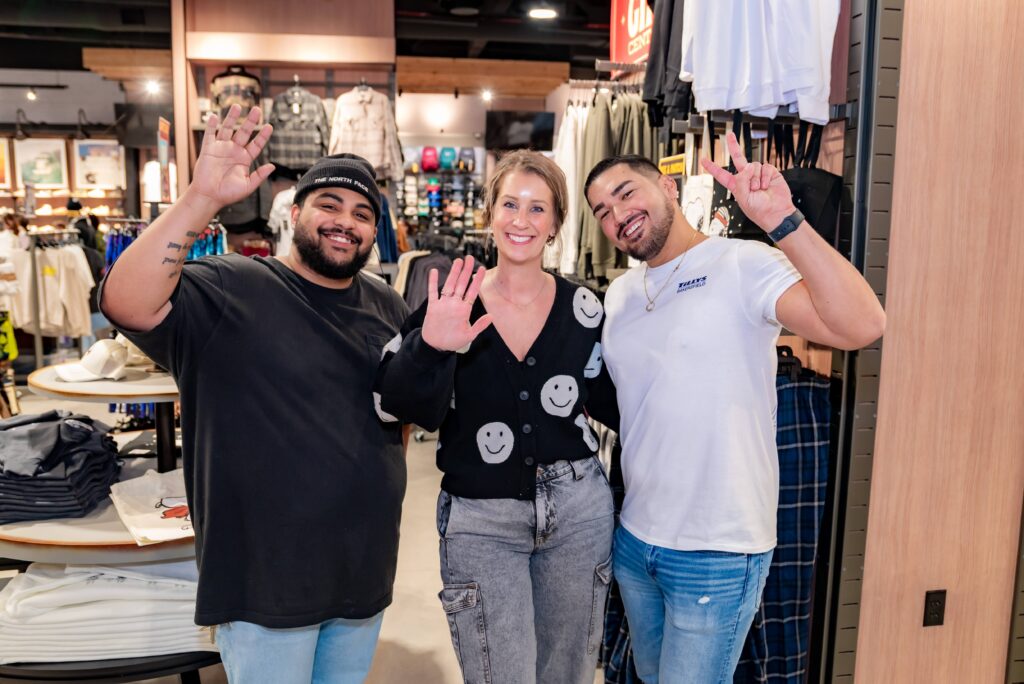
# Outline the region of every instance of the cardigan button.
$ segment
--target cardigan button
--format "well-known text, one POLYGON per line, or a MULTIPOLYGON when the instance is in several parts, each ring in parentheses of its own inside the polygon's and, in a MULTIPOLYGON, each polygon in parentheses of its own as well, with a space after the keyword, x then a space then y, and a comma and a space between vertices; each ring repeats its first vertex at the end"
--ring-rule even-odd
POLYGON ((519 399, 524 401, 528 400, 530 396, 528 391, 522 390, 519 394, 519 399))
POLYGON ((532 425, 531 425, 527 423, 522 426, 522 432, 525 434, 529 434, 531 433, 533 429, 532 425))
POLYGON ((529 466, 533 466, 535 462, 535 460, 531 457, 526 457, 524 460, 525 465, 529 466))
POLYGON ((532 367, 536 365, 536 359, 531 356, 526 358, 526 364, 530 367, 532 367))

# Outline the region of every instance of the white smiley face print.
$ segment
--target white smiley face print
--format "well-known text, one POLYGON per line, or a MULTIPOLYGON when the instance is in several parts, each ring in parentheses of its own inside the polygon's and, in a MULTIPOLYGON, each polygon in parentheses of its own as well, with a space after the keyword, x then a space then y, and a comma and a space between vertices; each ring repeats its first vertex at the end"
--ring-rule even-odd
POLYGON ((601 342, 595 343, 590 357, 585 367, 583 375, 588 379, 593 379, 598 377, 603 367, 603 359, 601 347, 601 342))
POLYGON ((566 417, 570 416, 579 398, 579 389, 576 379, 568 375, 559 375, 551 378, 543 386, 541 392, 541 403, 544 410, 549 414, 560 417, 566 417))
POLYGON ((584 415, 580 414, 575 420, 575 424, 582 429, 583 437, 584 441, 592 451, 597 451, 599 447, 599 443, 596 437, 592 431, 584 415))
POLYGON ((374 391, 373 396, 375 411, 382 422, 398 422, 398 419, 394 416, 384 411, 381 404, 382 400, 381 394, 374 391))
POLYGON ((403 334, 399 333, 382 348, 381 360, 389 353, 396 354, 399 350, 403 340, 403 334))
POLYGON ((500 422, 494 422, 483 425, 477 432, 477 442, 479 451, 484 462, 491 464, 498 464, 507 460, 512 452, 514 444, 514 436, 512 430, 507 424, 500 422))
POLYGON ((586 328, 595 328, 599 326, 603 317, 604 310, 602 304, 594 293, 585 288, 579 287, 575 293, 573 299, 573 311, 578 322, 586 328))

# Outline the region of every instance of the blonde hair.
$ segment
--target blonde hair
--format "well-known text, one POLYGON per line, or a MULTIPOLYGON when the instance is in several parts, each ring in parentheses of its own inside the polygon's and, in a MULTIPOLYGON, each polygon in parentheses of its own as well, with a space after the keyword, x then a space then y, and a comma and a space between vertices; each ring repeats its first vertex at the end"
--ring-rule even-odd
POLYGON ((491 225, 493 208, 506 178, 513 173, 519 171, 533 174, 541 178, 551 191, 553 199, 554 227, 556 237, 566 218, 568 192, 564 173, 555 162, 537 151, 519 150, 507 154, 497 163, 494 172, 485 189, 485 207, 483 211, 484 222, 487 227, 491 225))

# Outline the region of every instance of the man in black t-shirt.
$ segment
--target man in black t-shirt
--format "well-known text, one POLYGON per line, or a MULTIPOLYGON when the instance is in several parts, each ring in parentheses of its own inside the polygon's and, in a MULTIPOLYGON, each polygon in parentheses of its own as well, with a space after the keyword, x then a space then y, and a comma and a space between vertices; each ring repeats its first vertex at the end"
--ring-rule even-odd
POLYGON ((118 260, 101 287, 101 310, 154 360, 171 371, 180 388, 185 482, 195 530, 199 581, 196 623, 212 626, 231 682, 363 681, 370 666, 384 608, 390 604, 396 567, 401 503, 406 483, 401 426, 374 406, 372 386, 384 345, 396 335, 408 312, 403 300, 382 281, 359 272, 372 250, 381 204, 371 165, 353 154, 324 157, 298 182, 292 213, 295 249, 283 259, 246 258, 235 254, 184 263, 192 242, 222 207, 251 194, 272 170, 271 164, 249 171, 272 131, 266 125, 251 139, 261 116, 255 107, 234 132, 240 113, 235 105, 219 128, 216 115, 210 118, 189 189, 118 260))

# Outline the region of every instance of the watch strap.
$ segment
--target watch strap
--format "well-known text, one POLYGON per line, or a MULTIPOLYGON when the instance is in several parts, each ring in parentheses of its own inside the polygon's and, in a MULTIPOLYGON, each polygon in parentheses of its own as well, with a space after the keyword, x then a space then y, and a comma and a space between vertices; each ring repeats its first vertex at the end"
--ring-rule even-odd
POLYGON ((796 230, 804 222, 805 218, 801 211, 797 210, 782 221, 779 226, 768 234, 773 242, 777 243, 796 230))

